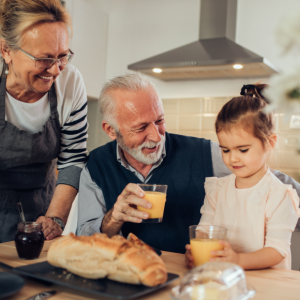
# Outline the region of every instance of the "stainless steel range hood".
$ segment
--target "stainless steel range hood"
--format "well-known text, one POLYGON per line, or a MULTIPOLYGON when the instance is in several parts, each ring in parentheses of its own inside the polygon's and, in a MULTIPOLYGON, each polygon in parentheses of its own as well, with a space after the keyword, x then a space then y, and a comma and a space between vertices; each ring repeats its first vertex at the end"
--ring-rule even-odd
POLYGON ((129 65, 127 69, 138 71, 156 78, 166 81, 178 80, 236 78, 263 77, 267 77, 280 71, 266 59, 239 45, 235 41, 236 26, 237 6, 237 0, 201 0, 199 40, 184 46, 175 49, 129 65), (161 73, 155 73, 152 69, 159 69, 157 71, 161 73))

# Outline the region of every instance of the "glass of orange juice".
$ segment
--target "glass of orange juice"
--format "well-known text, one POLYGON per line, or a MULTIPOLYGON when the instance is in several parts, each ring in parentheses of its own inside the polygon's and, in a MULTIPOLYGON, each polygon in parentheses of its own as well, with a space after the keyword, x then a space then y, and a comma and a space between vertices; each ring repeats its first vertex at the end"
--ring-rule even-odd
POLYGON ((145 209, 144 207, 138 206, 137 205, 137 209, 141 211, 148 212, 149 214, 149 218, 145 220, 143 219, 142 223, 158 223, 162 222, 163 218, 165 203, 166 201, 167 185, 145 184, 136 184, 145 192, 145 196, 143 198, 147 200, 152 203, 152 207, 149 209, 145 209))
POLYGON ((212 251, 223 250, 224 246, 219 243, 220 241, 225 239, 227 230, 226 228, 220 226, 208 225, 193 225, 189 227, 191 251, 194 261, 195 266, 198 266, 208 262, 211 257, 215 257, 211 253, 212 251))

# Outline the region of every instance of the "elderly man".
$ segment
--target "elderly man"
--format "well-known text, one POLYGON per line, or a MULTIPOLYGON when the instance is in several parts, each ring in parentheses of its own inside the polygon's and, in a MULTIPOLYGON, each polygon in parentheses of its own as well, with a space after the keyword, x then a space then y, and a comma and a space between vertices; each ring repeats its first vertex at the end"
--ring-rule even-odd
MULTIPOLYGON (((113 141, 91 152, 86 166, 81 175, 79 191, 79 221, 77 233, 81 235, 91 235, 98 231, 112 236, 121 232, 126 237, 131 231, 148 244, 161 250, 184 253, 186 245, 189 241, 188 226, 198 224, 200 217, 200 209, 203 204, 205 195, 204 186, 205 178, 213 176, 222 177, 230 173, 223 162, 218 144, 203 139, 172 134, 167 134, 162 102, 153 84, 145 77, 137 72, 123 76, 114 78, 105 85, 100 96, 100 109, 103 115, 102 128, 113 141), (145 193, 134 183, 164 184, 168 185, 167 199, 162 223, 152 224, 140 222, 149 217, 148 213, 136 210, 136 205, 147 208, 151 208, 151 203, 142 198, 145 193)), ((292 183, 300 193, 300 185, 287 176, 278 172, 277 175, 282 181, 292 183)))

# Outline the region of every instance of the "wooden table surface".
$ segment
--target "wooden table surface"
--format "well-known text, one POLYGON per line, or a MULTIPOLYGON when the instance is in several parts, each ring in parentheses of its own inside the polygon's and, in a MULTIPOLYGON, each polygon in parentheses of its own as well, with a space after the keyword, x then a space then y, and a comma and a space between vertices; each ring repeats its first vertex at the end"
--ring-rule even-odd
MULTIPOLYGON (((255 288, 256 292, 255 300, 285 300, 300 299, 300 271, 294 271, 275 269, 267 269, 256 271, 247 271, 246 274, 248 284, 255 288)), ((10 297, 5 298, 5 300, 15 300, 17 299, 24 300, 40 292, 51 290, 55 290, 59 293, 49 299, 57 300, 84 299, 82 300, 95 299, 111 299, 81 292, 56 285, 47 286, 30 279, 24 277, 26 284, 18 293, 10 297)), ((45 261, 48 249, 53 241, 45 241, 44 247, 39 259, 26 261, 19 259, 16 251, 14 242, 9 242, 0 244, 0 261, 13 267, 23 266, 40 262, 45 261)), ((184 263, 184 255, 167 252, 163 252, 162 257, 165 263, 168 272, 175 273, 181 276, 188 271, 184 263)), ((170 289, 179 284, 178 279, 166 287, 145 297, 139 298, 139 300, 152 300, 171 299, 169 296, 170 289)), ((1 267, 0 271, 4 271, 1 267)))

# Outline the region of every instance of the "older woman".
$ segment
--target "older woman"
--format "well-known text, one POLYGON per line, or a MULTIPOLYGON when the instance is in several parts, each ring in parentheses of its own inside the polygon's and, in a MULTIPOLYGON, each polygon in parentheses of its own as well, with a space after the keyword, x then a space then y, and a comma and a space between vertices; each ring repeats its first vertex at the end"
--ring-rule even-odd
POLYGON ((42 223, 45 237, 51 239, 61 234, 68 217, 69 211, 78 189, 80 173, 86 159, 87 119, 87 97, 82 78, 78 70, 73 66, 69 64, 73 54, 69 47, 69 30, 71 26, 71 19, 59 0, 0 0, 1 50, 3 69, 0 79, 0 242, 8 241, 13 239, 20 219, 17 208, 17 201, 22 203, 25 215, 26 221, 36 221, 42 223), (56 161, 59 172, 56 182, 55 169, 56 161))

